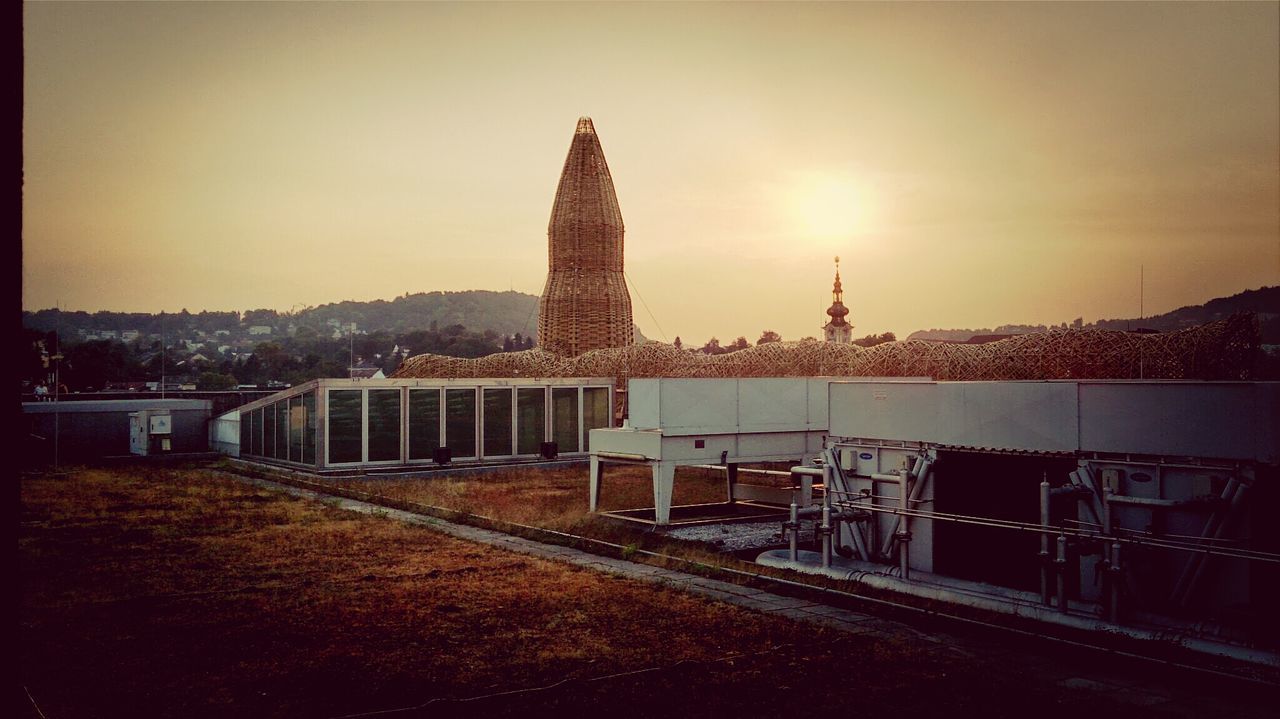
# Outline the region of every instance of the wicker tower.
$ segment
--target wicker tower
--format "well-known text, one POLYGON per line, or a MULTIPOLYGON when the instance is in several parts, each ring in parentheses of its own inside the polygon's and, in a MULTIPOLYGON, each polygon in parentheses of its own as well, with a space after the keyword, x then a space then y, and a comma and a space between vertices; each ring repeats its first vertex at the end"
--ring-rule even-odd
POLYGON ((590 350, 625 346, 633 343, 633 325, 631 304, 623 272, 623 222, 610 173, 591 119, 583 116, 578 122, 554 199, 548 230, 549 246, 549 272, 539 307, 538 342, 543 349, 565 356, 576 356, 590 350))

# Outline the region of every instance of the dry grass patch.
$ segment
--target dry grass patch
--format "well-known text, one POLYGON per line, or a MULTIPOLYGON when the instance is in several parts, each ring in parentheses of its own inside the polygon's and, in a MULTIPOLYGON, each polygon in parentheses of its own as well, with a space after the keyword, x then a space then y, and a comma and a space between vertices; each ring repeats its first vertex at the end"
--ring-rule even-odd
MULTIPOLYGON (((692 716, 794 716, 801 698, 806 712, 980 713, 992 717, 1076 715, 1086 700, 1042 682, 1023 669, 931 651, 930 644, 847 635, 690 596, 681 592, 453 539, 440 533, 247 486, 216 473, 176 469, 121 468, 22 478, 20 677, 47 716, 332 716, 433 703, 400 716, 520 716, 601 714, 613 717, 692 716), (442 701, 555 685, 553 690, 497 696, 475 702, 442 701)), ((1109 706, 1090 696, 1088 707, 1095 716, 1109 706)), ((571 479, 551 477, 543 491, 571 479)), ((463 496, 484 496, 467 485, 463 496)))

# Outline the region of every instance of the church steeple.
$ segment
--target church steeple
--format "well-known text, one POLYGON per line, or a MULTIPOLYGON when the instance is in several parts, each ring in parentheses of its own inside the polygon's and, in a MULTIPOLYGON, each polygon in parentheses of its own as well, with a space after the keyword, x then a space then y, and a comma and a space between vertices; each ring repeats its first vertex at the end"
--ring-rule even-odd
POLYGON ((823 328, 826 342, 851 343, 853 326, 845 319, 849 312, 842 299, 843 292, 839 269, 840 260, 837 255, 834 259, 836 268, 832 294, 834 302, 825 312, 831 318, 823 328))

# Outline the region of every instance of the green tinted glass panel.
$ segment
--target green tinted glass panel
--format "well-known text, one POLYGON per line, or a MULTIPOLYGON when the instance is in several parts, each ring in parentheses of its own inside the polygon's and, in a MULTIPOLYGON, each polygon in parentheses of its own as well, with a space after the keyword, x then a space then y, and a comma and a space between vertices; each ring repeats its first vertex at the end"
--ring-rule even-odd
POLYGON ((362 392, 358 390, 331 390, 328 394, 328 463, 362 462, 362 392))
POLYGON ((315 464, 316 460, 316 397, 314 391, 303 394, 302 401, 304 416, 304 423, 302 445, 302 462, 308 464, 315 464))
POLYGON ((439 445, 440 419, 439 390, 435 389, 416 390, 409 389, 409 459, 431 459, 435 450, 439 445))
POLYGON ((545 436, 545 390, 541 388, 518 388, 517 393, 517 454, 538 454, 545 436))
POLYGON ((446 430, 445 445, 450 448, 452 458, 471 457, 476 456, 475 430, 476 398, 474 389, 446 389, 446 430))
POLYGON ((609 389, 605 387, 596 387, 594 388, 583 388, 583 451, 589 451, 589 429, 608 427, 611 425, 609 402, 609 389))
POLYGON ((578 408, 578 388, 552 388, 553 430, 553 438, 557 445, 558 453, 570 453, 579 451, 578 408))
POLYGON ((288 424, 289 434, 289 460, 296 462, 302 462, 303 435, 305 422, 305 414, 302 404, 302 396, 296 396, 289 399, 289 420, 288 424))
POLYGON ((263 431, 265 408, 261 407, 253 411, 252 441, 255 455, 262 456, 264 447, 263 436, 263 431))
POLYGON ((368 428, 369 437, 368 448, 368 461, 388 461, 400 459, 400 440, 401 424, 400 415, 401 393, 399 389, 369 389, 368 428))
POLYGON ((512 389, 504 387, 484 389, 483 447, 485 456, 504 456, 513 454, 512 449, 512 389))
POLYGON ((239 416, 239 426, 240 440, 239 447, 241 455, 246 455, 250 453, 251 431, 250 432, 251 422, 251 412, 241 412, 239 416))
POLYGON ((283 400, 275 403, 276 411, 276 458, 281 459, 288 459, 288 400, 283 400))
POLYGON ((264 407, 264 417, 265 421, 263 433, 264 439, 264 456, 271 458, 276 458, 276 405, 272 404, 264 407))

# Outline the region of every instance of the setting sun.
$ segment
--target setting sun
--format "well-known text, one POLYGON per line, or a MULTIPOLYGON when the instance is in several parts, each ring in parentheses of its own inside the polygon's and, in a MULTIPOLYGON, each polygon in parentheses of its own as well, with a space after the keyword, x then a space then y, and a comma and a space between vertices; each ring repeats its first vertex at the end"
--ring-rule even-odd
POLYGON ((790 197, 790 211, 798 227, 802 229, 805 238, 828 244, 842 243, 867 229, 869 209, 869 194, 865 187, 849 176, 826 173, 816 173, 801 177, 795 184, 790 197))

